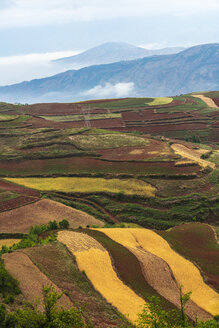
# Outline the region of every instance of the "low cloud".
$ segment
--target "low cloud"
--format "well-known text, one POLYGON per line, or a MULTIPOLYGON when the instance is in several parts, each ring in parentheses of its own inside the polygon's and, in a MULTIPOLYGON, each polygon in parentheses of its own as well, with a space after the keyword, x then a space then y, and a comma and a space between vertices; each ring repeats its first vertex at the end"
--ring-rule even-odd
POLYGON ((121 97, 125 97, 129 96, 134 93, 134 84, 133 82, 129 82, 127 83, 119 83, 112 85, 114 84, 106 83, 104 86, 98 85, 91 89, 83 93, 82 95, 85 96, 93 98, 110 98, 114 97, 117 98, 121 97))
POLYGON ((41 78, 56 74, 64 71, 64 67, 59 66, 51 61, 56 59, 74 55, 80 52, 77 51, 64 51, 60 52, 36 53, 26 55, 22 55, 5 57, 0 57, 0 86, 5 85, 17 83, 24 81, 33 79, 37 78, 41 78))
POLYGON ((112 0, 109 2, 97 0, 85 0, 81 1, 75 0, 4 0, 0 5, 0 28, 12 27, 13 26, 28 26, 54 24, 62 24, 67 22, 101 20, 122 17, 132 17, 158 15, 164 14, 185 15, 187 16, 193 14, 218 11, 218 0, 210 0, 206 1, 194 0, 126 0, 112 0))

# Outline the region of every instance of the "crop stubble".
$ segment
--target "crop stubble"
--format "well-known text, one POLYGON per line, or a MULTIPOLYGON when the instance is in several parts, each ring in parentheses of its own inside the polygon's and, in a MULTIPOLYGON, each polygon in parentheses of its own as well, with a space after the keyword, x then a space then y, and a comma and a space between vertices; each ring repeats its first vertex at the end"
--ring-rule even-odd
POLYGON ((118 278, 113 268, 109 254, 101 245, 90 236, 80 233, 69 231, 63 231, 58 233, 58 240, 66 245, 75 256, 79 269, 86 272, 86 274, 96 289, 111 303, 124 315, 134 322, 137 318, 137 315, 142 309, 145 303, 143 299, 138 296, 118 278))

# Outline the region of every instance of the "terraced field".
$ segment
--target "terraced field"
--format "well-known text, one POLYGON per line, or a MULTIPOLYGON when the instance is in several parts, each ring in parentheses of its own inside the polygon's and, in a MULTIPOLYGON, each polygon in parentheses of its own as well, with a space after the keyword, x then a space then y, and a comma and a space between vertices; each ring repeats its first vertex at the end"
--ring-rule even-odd
POLYGON ((11 178, 7 180, 17 184, 24 185, 27 187, 43 191, 52 191, 75 192, 81 192, 79 193, 87 192, 108 192, 117 193, 132 194, 143 195, 151 197, 155 197, 156 188, 153 187, 145 182, 139 180, 131 179, 125 179, 121 180, 117 179, 88 178, 64 178, 61 177, 57 178, 19 178, 11 178))
POLYGON ((70 222, 70 227, 74 228, 78 228, 80 226, 87 227, 85 226, 95 224, 93 225, 103 226, 104 223, 90 215, 80 211, 56 202, 51 200, 43 199, 34 203, 27 205, 5 212, 0 213, 0 232, 8 233, 13 232, 27 233, 32 225, 37 225, 46 224, 50 221, 56 220, 59 221, 66 219, 70 222))
POLYGON ((92 238, 86 235, 75 232, 67 232, 63 231, 58 234, 58 240, 66 245, 71 252, 75 255, 78 266, 81 271, 85 271, 87 276, 98 291, 123 314, 132 321, 137 320, 137 315, 142 309, 145 303, 142 299, 135 294, 131 289, 124 285, 122 281, 117 276, 113 268, 109 254, 99 243, 92 238))
POLYGON ((139 247, 163 259, 170 267, 177 282, 182 286, 183 292, 192 292, 191 299, 193 301, 201 308, 213 315, 217 315, 219 308, 219 295, 215 291, 205 284, 198 269, 190 262, 173 251, 165 240, 151 230, 143 229, 130 229, 126 230, 122 229, 105 229, 101 230, 109 237, 127 247, 133 248, 137 248, 139 247))

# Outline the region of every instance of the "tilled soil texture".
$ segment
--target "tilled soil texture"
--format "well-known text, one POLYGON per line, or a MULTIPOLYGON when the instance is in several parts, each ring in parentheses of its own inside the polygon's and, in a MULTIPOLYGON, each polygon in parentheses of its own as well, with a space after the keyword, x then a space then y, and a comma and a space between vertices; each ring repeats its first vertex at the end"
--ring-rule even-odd
MULTIPOLYGON (((5 180, 0 179, 0 188, 6 190, 16 192, 22 195, 31 196, 37 198, 41 197, 40 196, 40 192, 36 190, 30 189, 27 188, 19 185, 14 184, 5 180)), ((9 163, 8 164, 9 166, 9 163)), ((22 166, 22 163, 21 164, 22 166)))
POLYGON ((18 197, 8 200, 1 202, 0 203, 0 212, 2 212, 10 210, 27 205, 28 204, 38 201, 38 198, 34 198, 30 196, 18 196, 18 197))
POLYGON ((132 160, 137 161, 158 159, 165 161, 167 161, 171 159, 174 159, 175 155, 171 149, 166 144, 159 141, 158 140, 150 139, 150 142, 148 146, 144 147, 126 147, 107 149, 98 150, 98 153, 102 155, 101 157, 108 160, 116 160, 127 161, 132 160))
POLYGON ((58 240, 67 246, 70 251, 75 255, 78 266, 81 271, 84 271, 94 286, 108 302, 112 303, 120 312, 132 321, 137 320, 137 315, 142 309, 145 303, 143 299, 136 294, 119 279, 112 265, 110 257, 107 251, 94 239, 86 234, 70 231, 61 231, 58 235, 58 240))
POLYGON ((157 231, 158 235, 159 234, 168 241, 172 248, 176 250, 180 254, 189 259, 198 265, 202 271, 208 283, 212 286, 219 292, 219 267, 218 263, 219 255, 219 246, 217 243, 213 229, 207 224, 195 223, 190 223, 188 224, 184 224, 173 228, 169 231, 157 231))
MULTIPOLYGON (((180 302, 179 298, 180 294, 179 287, 170 268, 165 261, 151 253, 144 250, 136 248, 128 247, 128 248, 138 259, 142 266, 143 272, 146 279, 151 286, 161 295, 180 309, 180 302)), ((197 315, 199 319, 204 321, 209 320, 213 317, 200 308, 193 302, 190 299, 186 306, 186 314, 195 322, 197 315)))
MULTIPOLYGON (((25 298, 28 302, 35 303, 38 298, 39 302, 39 309, 43 310, 44 306, 43 305, 43 295, 42 291, 44 286, 53 286, 59 294, 62 292, 50 279, 37 268, 30 259, 27 255, 20 251, 6 254, 2 255, 6 268, 13 277, 19 281, 19 286, 21 291, 25 298)), ((63 307, 69 309, 74 305, 67 296, 63 295, 58 301, 57 304, 59 307, 63 307)))
POLYGON ((195 265, 181 256, 171 249, 169 245, 166 241, 153 231, 146 229, 123 229, 103 229, 103 232, 107 234, 109 237, 127 247, 142 248, 163 259, 170 267, 178 284, 183 286, 182 289, 184 293, 192 291, 191 300, 196 303, 199 307, 213 315, 217 315, 219 303, 219 295, 203 281, 203 279, 199 271, 195 265))
POLYGON ((30 248, 24 250, 35 264, 40 267, 41 271, 49 275, 52 281, 61 289, 66 291, 72 302, 75 302, 78 306, 83 308, 83 313, 85 318, 89 318, 95 327, 108 328, 117 327, 117 328, 121 326, 121 321, 119 315, 113 307, 103 299, 99 293, 95 290, 84 274, 79 272, 74 258, 69 251, 67 251, 66 247, 59 243, 50 243, 42 246, 30 248))
POLYGON ((5 212, 0 213, 0 231, 7 233, 17 232, 24 233, 28 233, 31 226, 35 225, 46 224, 50 221, 57 220, 55 221, 60 221, 64 219, 68 220, 71 228, 77 228, 80 226, 87 227, 85 226, 94 224, 95 225, 102 226, 105 224, 103 222, 96 219, 90 215, 78 210, 69 207, 51 200, 44 199, 28 205, 5 212))
POLYGON ((199 172, 200 168, 198 165, 190 167, 175 167, 174 162, 154 161, 145 162, 143 161, 139 162, 129 161, 113 161, 103 160, 86 157, 76 157, 72 158, 68 158, 37 160, 29 160, 21 162, 12 161, 8 162, 0 162, 0 172, 13 176, 36 176, 42 175, 46 176, 72 174, 110 174, 138 174, 142 175, 155 174, 173 175, 182 174, 189 174, 199 172))

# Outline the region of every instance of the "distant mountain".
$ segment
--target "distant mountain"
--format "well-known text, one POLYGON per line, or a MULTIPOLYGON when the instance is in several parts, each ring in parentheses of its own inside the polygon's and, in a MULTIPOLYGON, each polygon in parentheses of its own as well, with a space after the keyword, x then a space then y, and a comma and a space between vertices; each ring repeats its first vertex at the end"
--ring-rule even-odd
POLYGON ((155 50, 150 50, 139 47, 134 46, 126 43, 118 42, 113 42, 109 43, 106 43, 96 47, 90 49, 77 55, 72 56, 58 59, 53 61, 57 64, 62 65, 71 69, 94 65, 107 64, 116 62, 123 61, 131 60, 156 55, 163 55, 177 53, 185 49, 185 48, 181 47, 177 47, 167 48, 155 50))
POLYGON ((219 90, 219 43, 191 47, 177 54, 159 56, 155 56, 129 61, 125 61, 109 64, 92 66, 77 70, 72 70, 50 77, 42 79, 38 79, 9 86, 0 87, 0 101, 17 102, 52 102, 56 101, 69 102, 87 99, 135 96, 155 96, 173 95, 203 90, 219 90))

